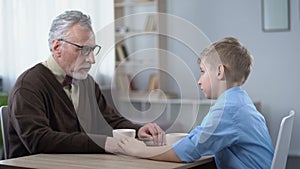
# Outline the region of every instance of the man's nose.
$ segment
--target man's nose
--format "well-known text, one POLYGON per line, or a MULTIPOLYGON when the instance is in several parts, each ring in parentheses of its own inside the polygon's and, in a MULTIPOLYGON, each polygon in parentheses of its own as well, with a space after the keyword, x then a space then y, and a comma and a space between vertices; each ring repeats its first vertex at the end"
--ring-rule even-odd
POLYGON ((87 59, 87 63, 88 62, 91 64, 95 64, 95 57, 93 52, 92 52, 88 55, 87 59))

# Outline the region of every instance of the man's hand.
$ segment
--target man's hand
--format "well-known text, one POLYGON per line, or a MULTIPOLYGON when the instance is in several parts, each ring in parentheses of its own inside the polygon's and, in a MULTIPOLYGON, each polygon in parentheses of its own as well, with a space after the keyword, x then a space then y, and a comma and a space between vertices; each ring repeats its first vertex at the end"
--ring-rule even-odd
POLYGON ((107 137, 105 144, 105 151, 109 153, 116 153, 120 151, 118 146, 118 142, 119 140, 115 138, 109 137, 107 137))
POLYGON ((145 143, 136 139, 128 137, 126 138, 122 138, 118 143, 119 151, 124 154, 126 154, 132 156, 140 157, 144 158, 148 156, 147 153, 147 147, 145 143))
POLYGON ((142 140, 153 140, 153 141, 155 145, 159 145, 161 146, 166 144, 165 132, 155 123, 148 123, 139 129, 138 134, 138 138, 142 140))

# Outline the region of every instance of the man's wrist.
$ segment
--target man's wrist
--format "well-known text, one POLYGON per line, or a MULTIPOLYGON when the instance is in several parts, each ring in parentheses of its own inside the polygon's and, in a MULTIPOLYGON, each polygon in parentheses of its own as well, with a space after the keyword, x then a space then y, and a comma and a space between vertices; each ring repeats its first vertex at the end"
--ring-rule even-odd
POLYGON ((118 144, 118 140, 114 138, 111 137, 107 137, 105 144, 105 151, 111 153, 115 153, 119 152, 118 144))

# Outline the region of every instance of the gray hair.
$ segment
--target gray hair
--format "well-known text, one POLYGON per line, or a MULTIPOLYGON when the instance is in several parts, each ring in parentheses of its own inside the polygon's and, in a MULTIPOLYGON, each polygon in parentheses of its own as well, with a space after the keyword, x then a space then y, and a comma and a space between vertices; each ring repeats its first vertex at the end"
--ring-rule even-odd
POLYGON ((89 16, 82 13, 83 12, 72 10, 74 11, 66 11, 55 18, 52 23, 49 34, 49 38, 48 40, 50 51, 52 51, 52 41, 56 39, 60 39, 65 37, 67 36, 69 31, 68 30, 70 27, 78 23, 83 27, 86 28, 90 29, 92 32, 91 20, 89 16))

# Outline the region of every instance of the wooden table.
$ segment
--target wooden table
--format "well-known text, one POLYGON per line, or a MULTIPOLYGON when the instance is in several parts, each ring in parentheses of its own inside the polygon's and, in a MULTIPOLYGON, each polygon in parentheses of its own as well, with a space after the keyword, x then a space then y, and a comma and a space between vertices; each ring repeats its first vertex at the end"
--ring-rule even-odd
POLYGON ((193 163, 177 163, 156 161, 136 158, 122 155, 104 154, 39 154, 17 158, 5 160, 0 161, 0 168, 5 168, 5 164, 7 169, 11 167, 8 166, 15 166, 28 168, 32 168, 57 169, 55 168, 64 169, 92 169, 96 168, 101 169, 132 169, 136 168, 143 169, 162 169, 175 168, 179 169, 186 168, 190 168, 198 166, 202 166, 213 165, 214 167, 214 160, 212 156, 203 157, 199 160, 193 163))

